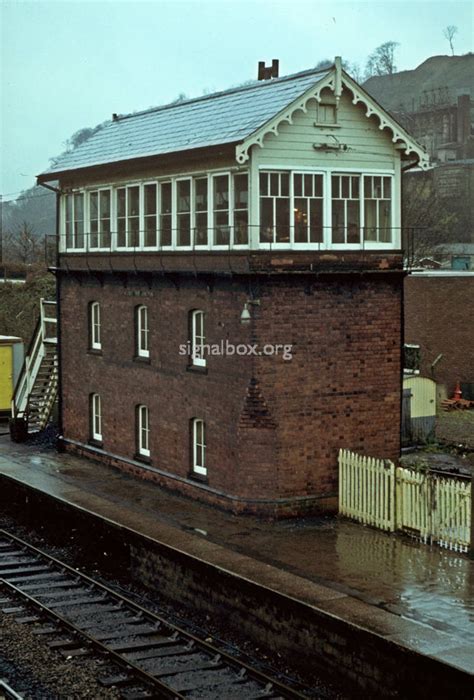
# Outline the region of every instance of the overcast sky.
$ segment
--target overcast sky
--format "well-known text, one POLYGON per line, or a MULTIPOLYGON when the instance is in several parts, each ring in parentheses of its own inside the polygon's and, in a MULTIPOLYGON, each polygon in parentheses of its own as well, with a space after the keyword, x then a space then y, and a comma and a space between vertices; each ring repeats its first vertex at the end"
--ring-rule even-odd
POLYGON ((110 119, 112 112, 125 113, 169 102, 182 92, 190 97, 225 88, 256 77, 257 61, 280 58, 280 76, 312 67, 320 60, 338 55, 363 67, 368 53, 387 40, 400 42, 396 60, 399 71, 414 68, 431 55, 451 53, 442 29, 450 24, 458 26, 454 52, 461 54, 472 50, 473 13, 471 0, 431 0, 343 1, 295 0, 280 3, 270 0, 80 0, 37 0, 31 2, 0 0, 1 13, 2 75, 1 114, 1 191, 7 200, 34 184, 36 175, 48 167, 49 159, 63 151, 68 138, 77 130, 110 119))

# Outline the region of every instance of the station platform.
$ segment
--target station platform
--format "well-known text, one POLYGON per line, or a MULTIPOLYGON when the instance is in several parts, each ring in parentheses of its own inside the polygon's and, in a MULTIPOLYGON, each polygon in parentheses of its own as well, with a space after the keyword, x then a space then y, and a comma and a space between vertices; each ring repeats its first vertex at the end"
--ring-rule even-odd
POLYGON ((7 435, 0 438, 0 480, 14 481, 107 520, 210 566, 233 577, 277 593, 333 620, 337 619, 372 636, 383 645, 425 658, 472 679, 474 691, 474 562, 464 556, 335 518, 322 518, 281 521, 264 521, 250 516, 232 515, 164 490, 154 484, 130 477, 115 469, 41 446, 12 443, 7 435))

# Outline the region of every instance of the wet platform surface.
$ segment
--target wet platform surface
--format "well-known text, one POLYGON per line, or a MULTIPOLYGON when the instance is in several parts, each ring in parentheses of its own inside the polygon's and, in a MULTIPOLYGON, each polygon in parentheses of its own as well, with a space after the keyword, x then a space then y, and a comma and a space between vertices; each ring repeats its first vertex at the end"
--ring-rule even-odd
POLYGON ((327 518, 292 521, 266 522, 249 516, 235 516, 165 491, 153 484, 130 477, 112 468, 45 448, 11 443, 8 437, 0 437, 0 473, 109 519, 224 569, 312 605, 400 644, 474 673, 474 562, 461 555, 337 519, 327 518))

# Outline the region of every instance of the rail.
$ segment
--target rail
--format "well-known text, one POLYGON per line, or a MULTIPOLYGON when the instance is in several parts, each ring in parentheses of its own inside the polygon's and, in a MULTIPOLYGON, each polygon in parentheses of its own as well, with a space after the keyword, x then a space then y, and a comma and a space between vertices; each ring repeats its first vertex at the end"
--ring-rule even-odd
POLYGON ((54 619, 77 635, 77 640, 58 641, 55 646, 80 650, 81 642, 105 653, 122 667, 129 667, 144 684, 152 687, 158 698, 206 697, 211 698, 244 697, 249 700, 255 698, 303 700, 307 696, 237 659, 211 644, 198 638, 159 615, 149 611, 106 586, 45 553, 10 533, 0 530, 0 584, 13 595, 21 596, 25 602, 54 619))

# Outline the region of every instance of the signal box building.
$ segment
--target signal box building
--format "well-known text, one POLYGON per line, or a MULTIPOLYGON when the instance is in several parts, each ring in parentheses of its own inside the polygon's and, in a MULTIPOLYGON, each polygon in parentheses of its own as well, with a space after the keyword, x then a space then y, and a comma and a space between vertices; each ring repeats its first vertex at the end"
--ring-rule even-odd
POLYGON ((397 458, 400 445, 402 315, 402 269, 400 206, 402 169, 427 163, 423 150, 341 67, 338 58, 332 68, 259 81, 254 84, 112 119, 38 178, 40 184, 57 189, 59 217, 57 266, 60 338, 60 408, 62 440, 65 448, 196 498, 238 512, 278 515, 295 515, 335 506, 338 449, 349 448, 379 457, 397 458))

